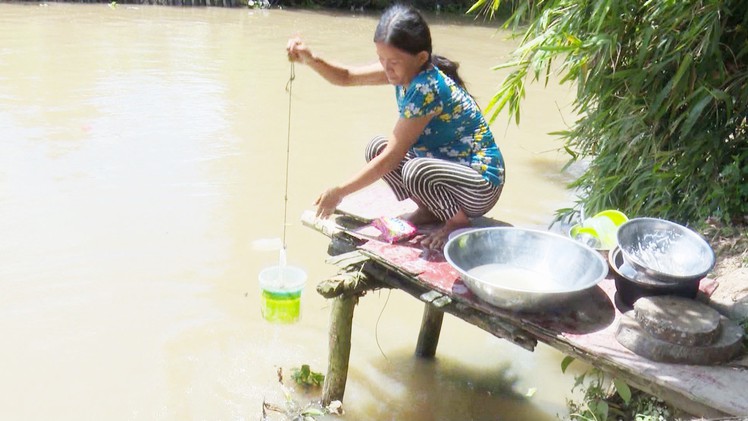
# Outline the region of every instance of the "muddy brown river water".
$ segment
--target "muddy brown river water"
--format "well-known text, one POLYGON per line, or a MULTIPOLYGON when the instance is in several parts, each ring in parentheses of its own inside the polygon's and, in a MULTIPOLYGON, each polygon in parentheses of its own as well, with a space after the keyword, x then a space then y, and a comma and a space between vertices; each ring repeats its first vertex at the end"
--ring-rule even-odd
MULTIPOLYGON (((325 263, 327 240, 301 225, 298 218, 320 192, 355 171, 363 163, 363 147, 374 134, 387 133, 397 117, 392 87, 334 88, 308 69, 298 66, 293 87, 287 233, 289 262, 305 269, 310 279, 302 299, 302 321, 292 325, 267 324, 259 313, 258 272, 277 261, 277 253, 253 249, 253 240, 281 236, 288 102, 285 86, 290 72, 284 49, 288 37, 299 32, 319 55, 347 63, 367 63, 377 58, 371 41, 376 15, 301 11, 66 4, 0 4, 0 351, 0 418, 21 420, 258 420, 263 399, 283 404, 275 373, 307 363, 320 372, 326 368, 329 304, 314 292, 314 284, 336 270, 325 263)), ((562 412, 574 378, 560 371, 561 354, 541 344, 533 354, 448 316, 445 320, 436 360, 422 361, 412 356, 423 305, 405 293, 385 291, 366 295, 356 310, 345 420, 552 420, 562 412)), ((550 132, 569 122, 571 92, 565 87, 529 85, 520 128, 501 116, 492 126, 507 162, 507 186, 491 216, 519 226, 547 228, 555 209, 570 205, 572 198, 563 186, 570 179, 559 171, 566 159, 550 132)), ((513 45, 495 25, 477 26, 439 16, 430 16, 436 51, 462 63, 462 73, 479 102, 485 106, 505 74, 489 68, 507 59, 513 45)))

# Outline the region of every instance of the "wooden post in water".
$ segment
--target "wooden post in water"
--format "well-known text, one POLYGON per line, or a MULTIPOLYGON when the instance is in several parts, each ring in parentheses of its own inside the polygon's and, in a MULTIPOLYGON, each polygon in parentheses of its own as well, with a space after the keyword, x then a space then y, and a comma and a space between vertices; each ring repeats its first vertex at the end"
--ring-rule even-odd
POLYGON ((434 357, 438 343, 444 314, 445 313, 430 303, 425 303, 421 326, 416 348, 416 355, 420 357, 429 358, 434 357))
POLYGON ((333 299, 329 333, 329 346, 328 369, 323 388, 322 405, 327 406, 333 401, 342 401, 345 390, 349 361, 351 345, 352 320, 355 306, 358 299, 355 295, 343 294, 333 299))

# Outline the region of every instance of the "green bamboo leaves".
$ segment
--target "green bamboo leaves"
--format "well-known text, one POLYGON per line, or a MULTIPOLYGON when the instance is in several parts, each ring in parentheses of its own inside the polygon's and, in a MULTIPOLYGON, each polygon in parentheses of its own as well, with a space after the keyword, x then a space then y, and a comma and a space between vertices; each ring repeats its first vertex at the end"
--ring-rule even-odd
MULTIPOLYGON (((523 32, 521 42, 509 63, 495 67, 512 69, 485 110, 492 121, 503 111, 519 125, 526 83, 554 78, 562 83, 574 83, 577 89, 574 109, 579 118, 570 128, 557 132, 573 160, 584 159, 590 162, 589 169, 571 186, 580 190, 585 209, 592 212, 611 207, 623 209, 631 216, 656 216, 687 223, 697 223, 713 215, 726 221, 743 219, 748 213, 748 196, 744 187, 748 182, 748 143, 745 130, 748 113, 748 2, 740 0, 617 0, 515 0, 510 2, 514 12, 503 25, 523 32)), ((502 5, 502 0, 478 0, 471 10, 491 14, 502 5)))

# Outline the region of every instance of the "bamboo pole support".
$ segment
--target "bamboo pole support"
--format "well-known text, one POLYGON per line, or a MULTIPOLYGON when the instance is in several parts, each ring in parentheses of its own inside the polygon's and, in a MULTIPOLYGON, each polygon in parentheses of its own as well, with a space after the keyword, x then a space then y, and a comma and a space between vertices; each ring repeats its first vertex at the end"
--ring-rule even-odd
POLYGON ((332 402, 337 400, 342 402, 347 379, 351 346, 352 320, 357 297, 344 294, 333 299, 330 322, 329 337, 329 347, 328 368, 323 387, 322 405, 326 407, 332 402))
POLYGON ((424 306, 422 321, 416 348, 416 355, 425 358, 430 358, 434 357, 438 343, 444 314, 445 313, 432 304, 426 303, 424 306))

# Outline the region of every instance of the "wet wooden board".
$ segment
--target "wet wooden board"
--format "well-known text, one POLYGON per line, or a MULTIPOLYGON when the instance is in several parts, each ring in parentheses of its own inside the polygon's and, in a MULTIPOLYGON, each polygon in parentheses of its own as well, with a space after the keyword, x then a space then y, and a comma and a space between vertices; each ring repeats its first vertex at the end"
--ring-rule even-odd
POLYGON ((370 222, 382 216, 395 217, 415 211, 418 207, 412 200, 408 199, 399 202, 390 188, 384 182, 380 181, 354 194, 347 196, 336 208, 337 213, 348 216, 363 222, 370 222))
POLYGON ((464 304, 481 314, 503 318, 522 326, 531 323, 548 332, 568 332, 574 334, 588 333, 603 329, 613 322, 615 315, 614 306, 610 297, 603 288, 614 291, 613 280, 607 279, 598 286, 581 292, 560 305, 543 307, 542 312, 516 312, 495 307, 482 300, 470 291, 461 279, 458 272, 445 260, 442 253, 423 249, 413 241, 406 243, 392 245, 376 241, 369 241, 358 248, 365 254, 386 266, 399 269, 411 275, 412 282, 445 295, 454 301, 464 304))
POLYGON ((633 353, 618 343, 615 337, 615 330, 622 314, 623 305, 616 306, 615 285, 613 279, 605 279, 596 287, 582 293, 562 307, 544 309, 537 313, 515 313, 496 308, 484 302, 469 291, 459 278, 459 274, 444 260, 440 253, 425 251, 411 243, 391 245, 371 240, 359 248, 384 264, 398 267, 413 275, 413 281, 446 295, 452 299, 466 304, 485 316, 497 316, 518 324, 525 330, 535 334, 539 340, 595 365, 600 365, 639 388, 664 398, 683 408, 703 416, 734 415, 748 415, 748 403, 744 391, 748 389, 748 370, 729 366, 697 366, 654 362, 633 353))
POLYGON ((544 340, 548 344, 578 357, 597 366, 601 366, 632 385, 662 398, 689 412, 705 417, 716 417, 724 415, 748 416, 748 401, 744 391, 748 389, 748 371, 743 367, 734 367, 729 363, 717 366, 674 364, 655 362, 635 354, 619 343, 614 337, 621 317, 620 311, 616 310, 615 322, 598 332, 583 334, 574 334, 563 331, 559 338, 544 340))
MULTIPOLYGON (((744 398, 748 386, 748 369, 727 365, 717 366, 699 366, 653 362, 635 354, 624 347, 615 339, 615 332, 623 311, 630 310, 615 298, 615 285, 613 279, 605 279, 595 287, 581 293, 571 300, 556 308, 545 308, 538 312, 517 313, 493 307, 472 294, 460 279, 458 272, 448 264, 441 253, 424 249, 414 240, 397 244, 390 244, 375 240, 369 240, 358 247, 362 252, 377 262, 407 275, 408 281, 448 297, 454 302, 472 308, 478 318, 498 318, 529 332, 539 340, 563 352, 605 369, 633 386, 658 396, 691 413, 706 417, 729 415, 748 416, 748 399, 744 398)), ((376 198, 367 197, 363 203, 376 203, 379 209, 388 209, 388 203, 393 206, 394 196, 389 200, 375 194, 376 198)), ((354 213, 360 195, 351 195, 345 208, 354 213)), ((379 215, 367 207, 367 214, 361 220, 387 215, 392 216, 392 212, 379 215)), ((702 282, 702 291, 708 293, 714 289, 714 282, 702 282)), ((374 189, 363 194, 371 195, 374 189)))

